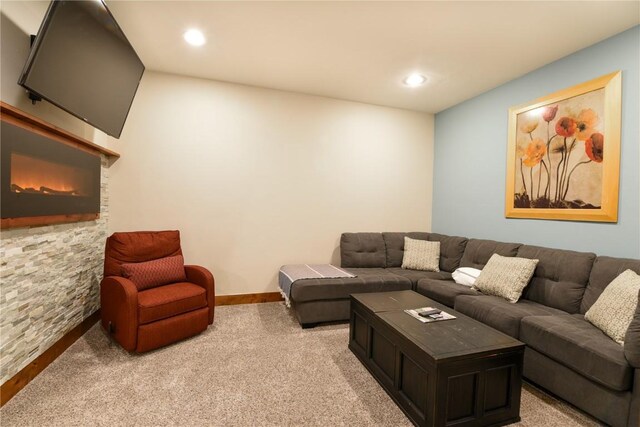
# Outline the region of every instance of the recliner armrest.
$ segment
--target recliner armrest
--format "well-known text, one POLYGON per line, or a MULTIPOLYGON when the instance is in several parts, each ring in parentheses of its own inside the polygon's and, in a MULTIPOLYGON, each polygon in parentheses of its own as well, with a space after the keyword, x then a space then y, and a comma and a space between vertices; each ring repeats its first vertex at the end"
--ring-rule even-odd
POLYGON ((194 265, 185 265, 185 270, 188 281, 197 285, 205 289, 206 291, 207 302, 209 307, 209 324, 213 324, 215 301, 215 281, 211 272, 207 269, 203 267, 194 265))
POLYGON ((129 351, 135 351, 137 343, 138 317, 138 290, 134 283, 128 279, 117 276, 110 276, 103 278, 100 284, 101 318, 101 322, 104 329, 113 334, 117 342, 124 348, 129 351), (110 323, 113 330, 109 330, 110 323))

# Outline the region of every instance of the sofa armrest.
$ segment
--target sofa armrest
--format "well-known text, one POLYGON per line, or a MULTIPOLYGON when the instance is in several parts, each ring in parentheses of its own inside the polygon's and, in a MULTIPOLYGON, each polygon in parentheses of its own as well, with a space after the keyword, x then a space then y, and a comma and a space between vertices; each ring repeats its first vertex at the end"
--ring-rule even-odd
POLYGON ((215 281, 211 272, 207 269, 203 267, 194 265, 185 265, 185 270, 188 281, 206 289, 207 302, 209 307, 209 324, 213 324, 215 301, 215 281))
POLYGON ((636 308, 634 316, 626 332, 624 343, 624 353, 630 365, 637 369, 640 369, 640 293, 639 291, 638 300, 638 304, 636 308))
POLYGON ((100 288, 101 314, 101 322, 104 329, 112 333, 116 341, 124 348, 129 351, 135 351, 137 343, 138 319, 138 292, 137 288, 133 282, 125 278, 116 276, 108 276, 101 281, 100 288), (109 331, 109 324, 111 323, 112 331, 109 331))
POLYGON ((636 368, 634 371, 634 379, 631 397, 630 407, 629 414, 629 418, 627 423, 627 427, 640 426, 640 369, 636 368))

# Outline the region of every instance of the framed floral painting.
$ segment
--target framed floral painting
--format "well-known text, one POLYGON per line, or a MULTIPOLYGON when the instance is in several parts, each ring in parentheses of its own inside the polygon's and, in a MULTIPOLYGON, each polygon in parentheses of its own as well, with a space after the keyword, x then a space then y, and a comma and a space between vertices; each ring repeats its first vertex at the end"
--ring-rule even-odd
POLYGON ((509 112, 507 181, 506 186, 506 217, 611 222, 617 222, 620 151, 621 83, 621 72, 615 72, 555 93, 525 105, 512 107, 509 112))

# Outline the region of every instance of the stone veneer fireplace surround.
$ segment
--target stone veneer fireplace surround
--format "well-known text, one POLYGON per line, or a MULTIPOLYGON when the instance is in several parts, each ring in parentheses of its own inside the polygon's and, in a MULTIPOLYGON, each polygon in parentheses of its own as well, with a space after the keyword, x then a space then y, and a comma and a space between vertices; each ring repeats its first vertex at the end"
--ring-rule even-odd
MULTIPOLYGON (((104 246, 108 232, 108 167, 119 155, 65 131, 4 103, 0 103, 3 122, 19 122, 32 131, 38 133, 48 131, 48 136, 57 141, 91 154, 99 160, 98 167, 99 203, 97 212, 88 217, 69 215, 58 215, 30 218, 24 224, 17 221, 7 224, 4 218, 0 241, 0 330, 2 337, 0 344, 1 363, 0 375, 3 386, 18 377, 18 373, 46 351, 67 333, 99 309, 99 285, 102 275, 104 246)), ((2 193, 11 189, 2 187, 2 193)))

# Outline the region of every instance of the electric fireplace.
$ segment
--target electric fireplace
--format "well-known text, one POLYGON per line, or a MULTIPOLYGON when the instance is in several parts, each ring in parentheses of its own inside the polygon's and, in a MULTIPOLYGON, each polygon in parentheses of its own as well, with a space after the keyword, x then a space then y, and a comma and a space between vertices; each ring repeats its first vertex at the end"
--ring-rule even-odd
MULTIPOLYGON (((92 143, 76 137, 58 128, 45 124, 49 129, 34 127, 32 122, 28 126, 6 115, 4 106, 1 126, 0 165, 1 206, 2 228, 31 225, 42 225, 95 219, 99 217, 100 205, 101 152, 106 150, 85 146, 92 143)), ((40 125, 45 123, 35 119, 40 125)))

